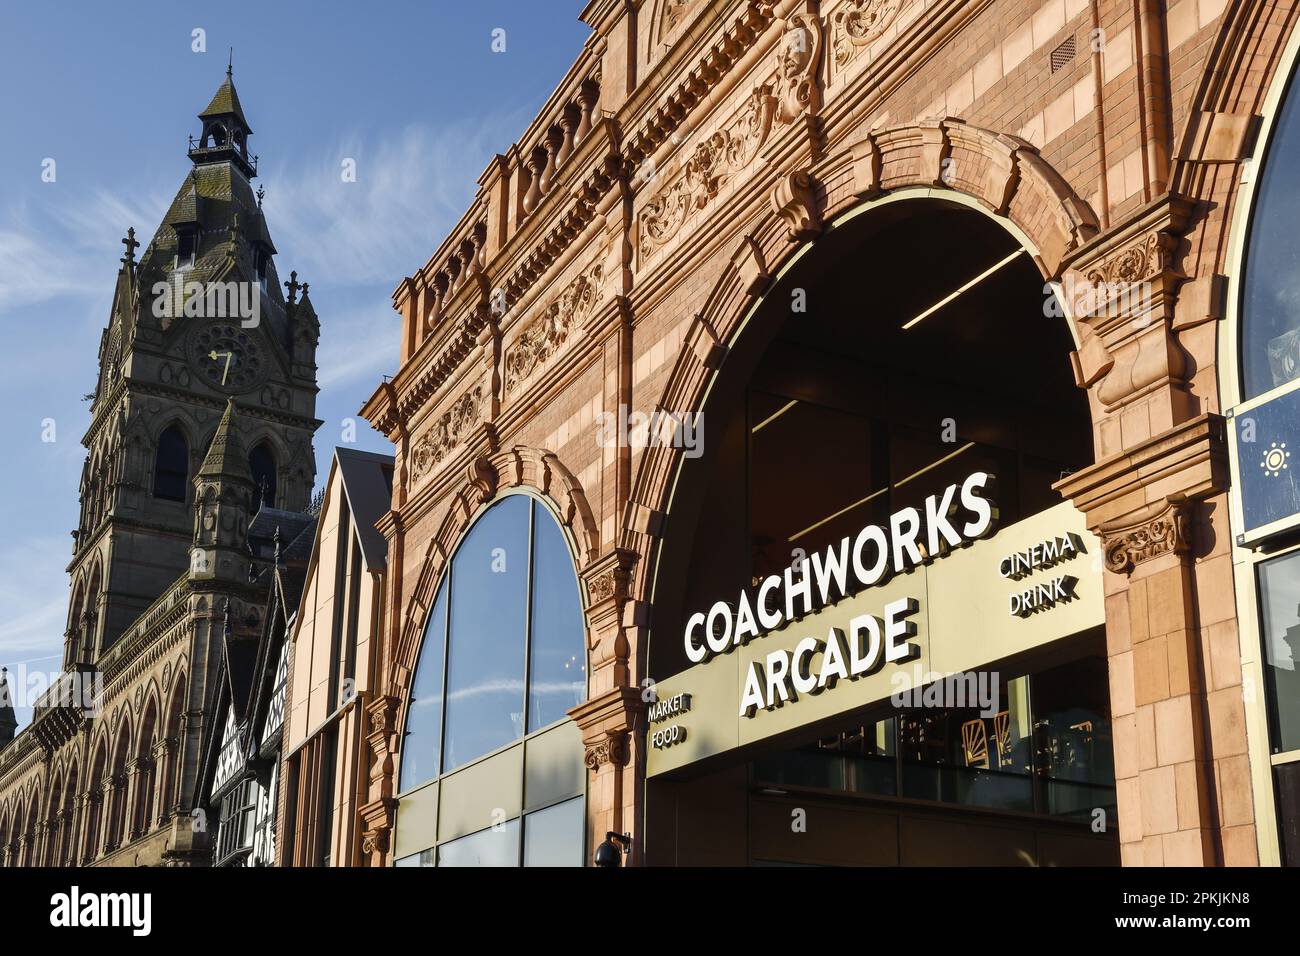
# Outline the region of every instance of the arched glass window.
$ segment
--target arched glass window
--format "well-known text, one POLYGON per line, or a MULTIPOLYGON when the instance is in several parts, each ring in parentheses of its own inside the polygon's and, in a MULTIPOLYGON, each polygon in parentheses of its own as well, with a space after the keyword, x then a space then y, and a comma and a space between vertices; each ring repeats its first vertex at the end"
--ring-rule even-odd
POLYGON ((1300 244, 1294 241, 1295 223, 1300 220, 1300 97, 1293 80, 1273 129, 1255 197, 1247 245, 1242 296, 1242 327, 1240 349, 1243 401, 1300 377, 1300 244))
POLYGON ((401 753, 399 792, 403 793, 404 830, 411 815, 429 816, 422 787, 437 779, 446 795, 465 773, 486 774, 496 791, 488 795, 478 782, 471 792, 511 816, 499 826, 477 831, 472 824, 428 835, 423 845, 397 847, 402 865, 509 865, 581 861, 583 822, 581 745, 566 712, 586 698, 586 672, 583 612, 574 561, 562 528, 544 505, 525 494, 506 496, 483 513, 460 542, 435 593, 413 679, 401 753))
POLYGON ((163 431, 158 442, 155 464, 153 490, 154 497, 174 501, 185 501, 188 481, 188 448, 185 438, 178 425, 172 425, 163 431))
POLYGON ((255 447, 249 456, 249 467, 256 491, 255 506, 275 507, 277 484, 276 467, 274 457, 267 443, 263 442, 255 447))

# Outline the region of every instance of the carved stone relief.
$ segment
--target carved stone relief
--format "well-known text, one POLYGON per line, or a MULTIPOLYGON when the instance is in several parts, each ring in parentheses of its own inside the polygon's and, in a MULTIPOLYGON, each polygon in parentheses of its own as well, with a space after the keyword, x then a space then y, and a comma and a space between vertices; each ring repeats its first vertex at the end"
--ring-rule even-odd
POLYGON ((834 63, 837 68, 845 67, 863 49, 881 37, 893 23, 902 5, 902 0, 848 0, 844 7, 833 15, 831 23, 834 63))
POLYGON ((704 208, 719 192, 730 178, 750 164, 770 132, 776 105, 769 86, 763 85, 754 90, 737 120, 712 134, 696 146, 677 177, 647 203, 638 220, 638 250, 642 260, 671 240, 693 212, 704 208))
POLYGON ((599 259, 596 263, 573 279, 550 305, 528 325, 506 352, 504 360, 506 394, 514 392, 534 371, 552 358, 570 338, 573 330, 595 305, 605 277, 604 259, 599 259))
POLYGON ((435 467, 482 419, 482 398, 483 389, 480 384, 464 394, 433 424, 429 430, 416 441, 411 451, 411 468, 412 480, 420 479, 435 467))
POLYGON ((791 123, 804 113, 816 111, 820 105, 820 92, 817 75, 823 43, 823 31, 819 18, 807 13, 799 13, 791 17, 781 42, 778 65, 779 93, 778 119, 784 123, 791 123))

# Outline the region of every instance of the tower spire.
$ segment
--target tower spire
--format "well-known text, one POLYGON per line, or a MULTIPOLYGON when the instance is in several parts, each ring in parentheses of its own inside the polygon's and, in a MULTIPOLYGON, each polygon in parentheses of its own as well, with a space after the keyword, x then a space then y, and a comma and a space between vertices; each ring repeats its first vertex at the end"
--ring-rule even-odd
POLYGON ((256 176, 256 157, 249 154, 247 140, 252 132, 243 111, 233 80, 233 47, 226 75, 208 105, 198 116, 203 125, 197 145, 191 136, 189 155, 196 166, 230 161, 250 179, 256 176))
POLYGON ((17 720, 8 681, 7 668, 0 667, 0 748, 4 747, 14 739, 17 724, 17 720))
POLYGON ((238 433, 235 402, 233 396, 228 402, 198 474, 199 478, 233 478, 252 485, 252 477, 248 467, 247 457, 238 433))

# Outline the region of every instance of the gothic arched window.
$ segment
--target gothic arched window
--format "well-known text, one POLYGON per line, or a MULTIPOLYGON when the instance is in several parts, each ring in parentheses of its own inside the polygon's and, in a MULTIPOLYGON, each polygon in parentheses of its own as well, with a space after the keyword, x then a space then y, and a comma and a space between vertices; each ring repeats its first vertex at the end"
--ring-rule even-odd
POLYGON ((249 468, 255 488, 255 506, 275 507, 277 488, 277 477, 275 459, 267 443, 263 442, 255 447, 249 456, 249 468))
POLYGON ((154 497, 174 501, 185 501, 187 491, 189 456, 187 443, 183 434, 177 425, 172 425, 163 431, 159 438, 155 462, 153 490, 154 497))

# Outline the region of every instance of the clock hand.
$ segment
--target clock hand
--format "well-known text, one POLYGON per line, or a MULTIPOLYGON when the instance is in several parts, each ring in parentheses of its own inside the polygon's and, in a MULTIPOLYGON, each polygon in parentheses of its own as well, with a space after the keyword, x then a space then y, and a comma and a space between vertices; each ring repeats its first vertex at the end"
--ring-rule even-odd
POLYGON ((225 385, 231 361, 233 357, 233 352, 229 351, 223 352, 218 352, 214 349, 209 353, 208 357, 214 361, 220 356, 225 355, 226 361, 223 371, 222 384, 225 385))

